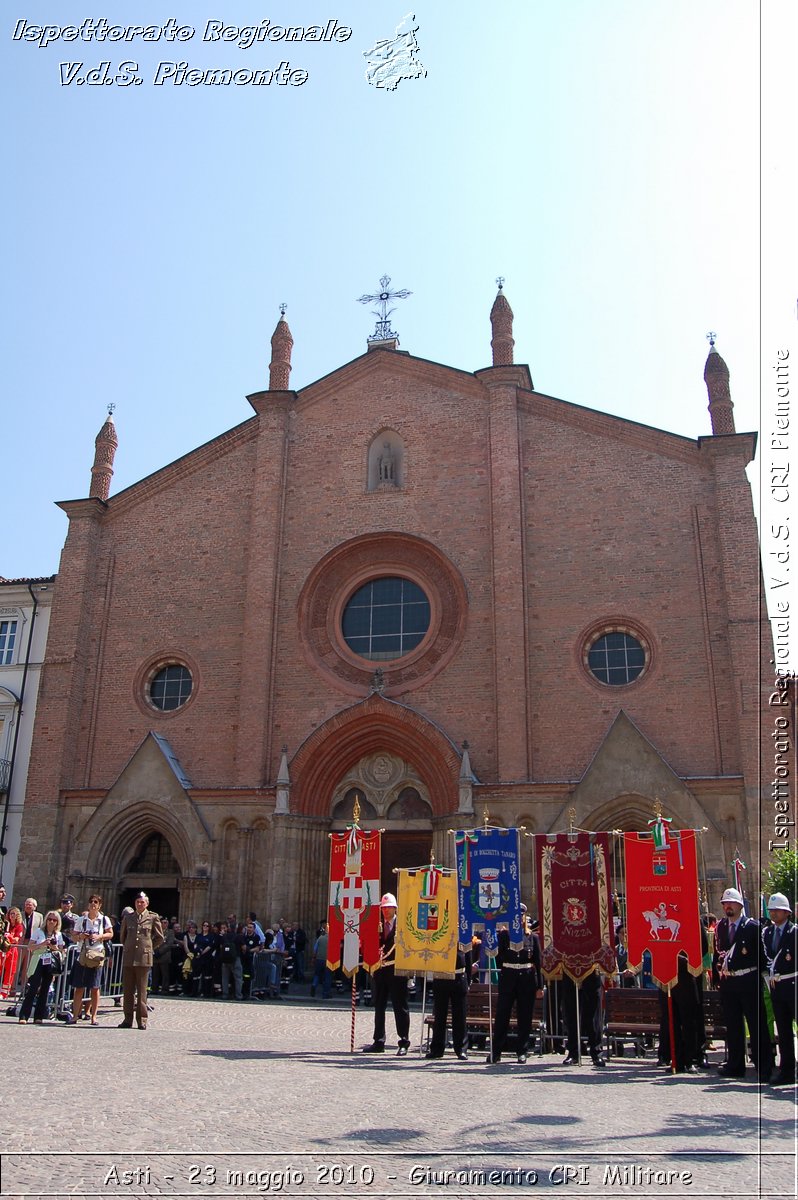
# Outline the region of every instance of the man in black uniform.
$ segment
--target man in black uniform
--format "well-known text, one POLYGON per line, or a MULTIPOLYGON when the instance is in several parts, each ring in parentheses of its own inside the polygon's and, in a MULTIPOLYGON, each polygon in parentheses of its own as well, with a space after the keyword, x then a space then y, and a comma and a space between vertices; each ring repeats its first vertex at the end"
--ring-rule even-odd
POLYGON ((516 1006, 517 1043, 516 1050, 518 1063, 526 1063, 536 997, 542 997, 540 944, 528 921, 526 905, 521 904, 523 944, 520 949, 511 949, 509 931, 503 928, 498 934, 497 965, 499 969, 498 1002, 494 1021, 489 1062, 499 1063, 508 1034, 513 1006, 516 1006))
POLYGON ((445 1050, 447 1016, 450 1004, 452 1013, 452 1043, 456 1057, 461 1060, 467 1060, 466 1025, 466 996, 470 982, 471 968, 471 950, 464 952, 458 946, 454 978, 435 977, 433 983, 433 1022, 431 1042, 426 1056, 429 1060, 442 1058, 445 1050))
POLYGON ((737 889, 729 888, 723 893, 722 902, 725 915, 718 923, 716 931, 716 957, 719 965, 720 993, 727 1031, 728 1060, 718 1069, 721 1076, 741 1078, 746 1075, 746 1022, 751 1038, 752 1055, 760 1082, 768 1082, 773 1068, 773 1055, 766 1018, 761 974, 764 967, 764 951, 759 922, 744 915, 742 895, 737 889))
POLYGON ((396 898, 390 893, 385 893, 380 901, 380 939, 381 965, 373 973, 373 995, 375 1011, 373 1043, 363 1049, 365 1053, 384 1053, 386 1035, 385 1024, 387 1004, 391 1000, 398 1038, 398 1056, 405 1056, 410 1045, 409 1036, 410 1020, 407 996, 408 980, 407 976, 396 976, 394 966, 394 953, 397 906, 396 898))
POLYGON ((599 1005, 601 989, 601 975, 594 969, 577 984, 566 973, 561 982, 561 1004, 567 1030, 567 1055, 563 1062, 565 1066, 576 1064, 580 1057, 580 1037, 586 1038, 591 1059, 595 1066, 603 1067, 607 1064, 600 1054, 601 1040, 601 1027, 599 1005))
POLYGON ((796 962, 798 958, 798 926, 791 920, 791 910, 787 896, 776 892, 768 900, 768 910, 773 923, 763 931, 763 942, 768 964, 768 978, 778 1038, 780 1060, 778 1074, 772 1079, 773 1085, 794 1085, 796 1081, 796 1066, 793 1024, 796 1020, 796 962))

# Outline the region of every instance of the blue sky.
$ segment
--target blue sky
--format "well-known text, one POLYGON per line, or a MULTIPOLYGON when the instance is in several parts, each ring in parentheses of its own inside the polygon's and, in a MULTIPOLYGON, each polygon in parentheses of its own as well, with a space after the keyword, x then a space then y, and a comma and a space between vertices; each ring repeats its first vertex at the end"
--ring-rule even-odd
MULTIPOLYGON (((7 371, 5 505, 0 572, 8 577, 55 572, 67 522, 53 501, 87 495, 95 435, 113 401, 120 442, 112 491, 117 491, 250 416, 244 396, 267 385, 270 336, 282 301, 295 339, 292 385, 300 388, 363 352, 374 318, 356 300, 386 273, 414 295, 399 304, 393 320, 405 351, 466 369, 483 368, 490 358, 488 315, 500 273, 515 314, 516 360, 528 362, 539 391, 695 438, 710 431, 702 373, 710 328, 730 368, 737 430, 759 429, 763 347, 760 341, 760 11, 750 0, 502 0, 493 3, 367 2, 255 4, 244 0, 88 5, 29 0, 3 16, 1 45, 6 107, 16 114, 6 137, 12 179, 2 198, 8 242, 3 297, 7 371), (46 48, 11 39, 22 16, 32 23, 78 24, 90 16, 121 24, 162 24, 171 16, 197 30, 188 43, 55 43, 46 48), (283 58, 309 74, 301 87, 153 87, 156 63, 182 60, 196 67, 276 67, 283 58), (409 10, 415 13, 425 78, 401 83, 393 93, 366 85, 364 50, 391 33, 409 10), (266 18, 283 25, 338 22, 354 29, 346 43, 260 43, 249 50, 201 40, 208 19, 244 26, 266 18), (141 86, 60 86, 59 62, 137 61, 141 86)), ((767 69, 763 83, 768 97, 781 86, 767 69)), ((766 38, 777 28, 778 0, 770 10, 766 38)))

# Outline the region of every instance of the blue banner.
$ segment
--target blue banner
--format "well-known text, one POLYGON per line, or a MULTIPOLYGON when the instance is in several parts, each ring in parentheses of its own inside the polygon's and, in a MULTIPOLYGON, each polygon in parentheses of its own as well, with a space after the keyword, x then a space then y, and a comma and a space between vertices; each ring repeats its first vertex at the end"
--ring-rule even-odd
POLYGON ((497 947, 497 926, 508 927, 511 947, 519 950, 524 942, 521 918, 520 867, 519 855, 520 835, 517 829, 506 829, 479 829, 454 833, 457 859, 459 914, 459 944, 462 949, 469 949, 474 932, 482 933, 483 948, 488 954, 495 955, 497 947))

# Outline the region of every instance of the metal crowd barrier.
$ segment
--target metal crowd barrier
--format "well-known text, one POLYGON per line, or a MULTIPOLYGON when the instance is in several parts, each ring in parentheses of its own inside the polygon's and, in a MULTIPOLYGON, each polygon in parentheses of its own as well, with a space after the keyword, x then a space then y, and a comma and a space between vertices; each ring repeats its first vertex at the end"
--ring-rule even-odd
MULTIPOLYGON (((101 978, 100 998, 118 1000, 122 995, 122 974, 123 946, 118 943, 106 943, 106 956, 101 978)), ((56 1016, 65 1011, 71 1011, 74 990, 70 982, 70 978, 73 966, 79 955, 79 946, 73 944, 68 947, 65 968, 61 974, 54 977, 50 995, 50 1003, 56 1016)), ((12 1004, 20 1003, 23 997, 27 980, 27 968, 29 953, 25 947, 18 947, 17 952, 17 960, 13 978, 5 998, 12 1004)), ((84 998, 88 1000, 88 992, 84 992, 84 998)))

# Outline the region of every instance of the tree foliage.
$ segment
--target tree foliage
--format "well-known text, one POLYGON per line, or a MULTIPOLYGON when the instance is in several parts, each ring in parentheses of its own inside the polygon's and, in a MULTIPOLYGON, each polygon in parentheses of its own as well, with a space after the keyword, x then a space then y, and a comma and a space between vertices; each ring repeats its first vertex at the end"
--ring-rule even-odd
POLYGON ((769 893, 780 892, 786 895, 794 913, 796 900, 798 893, 798 848, 787 848, 774 852, 768 869, 767 878, 769 893))

